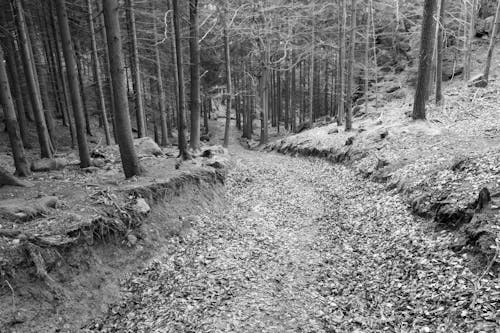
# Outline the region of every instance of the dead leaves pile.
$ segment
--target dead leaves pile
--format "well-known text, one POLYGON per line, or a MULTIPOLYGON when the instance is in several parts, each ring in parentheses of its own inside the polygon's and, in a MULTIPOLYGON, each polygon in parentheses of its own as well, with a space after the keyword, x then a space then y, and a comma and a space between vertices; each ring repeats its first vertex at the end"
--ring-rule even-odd
POLYGON ((500 283, 486 277, 481 280, 466 267, 466 257, 455 254, 446 249, 450 235, 431 232, 427 223, 412 216, 400 196, 388 193, 382 186, 361 178, 346 168, 317 160, 307 160, 255 152, 243 152, 235 156, 236 161, 227 181, 227 206, 192 217, 193 232, 181 238, 173 238, 162 255, 145 269, 125 280, 123 286, 126 296, 123 302, 111 307, 106 317, 87 326, 88 331, 117 332, 354 332, 440 332, 493 331, 500 323, 500 283))

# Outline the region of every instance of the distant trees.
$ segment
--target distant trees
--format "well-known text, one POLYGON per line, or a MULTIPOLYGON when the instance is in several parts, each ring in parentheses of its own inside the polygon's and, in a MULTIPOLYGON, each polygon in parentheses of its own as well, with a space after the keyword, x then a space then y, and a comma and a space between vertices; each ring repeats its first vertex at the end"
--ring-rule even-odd
MULTIPOLYGON (((242 133, 243 138, 250 139, 256 134, 260 143, 265 145, 274 132, 300 131, 320 122, 335 121, 347 131, 355 128, 356 112, 368 112, 379 105, 378 91, 384 72, 395 73, 403 69, 400 60, 412 67, 413 54, 408 50, 413 44, 409 36, 414 23, 399 12, 410 8, 405 1, 351 0, 323 1, 271 0, 149 1, 125 0, 117 2, 60 0, 35 2, 13 0, 0 3, 0 43, 5 55, 7 76, 22 145, 30 148, 30 130, 35 128, 41 157, 52 158, 56 149, 64 145, 78 146, 81 166, 91 166, 89 141, 110 144, 114 141, 120 145, 127 177, 141 172, 133 147, 133 136, 143 137, 151 133, 161 146, 167 146, 176 139, 180 157, 186 159, 201 146, 200 139, 209 140, 210 118, 224 110, 226 120, 223 145, 229 145, 232 124, 242 133), (104 4, 113 7, 117 17, 113 18, 104 4), (115 32, 122 28, 127 32, 123 37, 115 32), (103 25, 104 11, 108 20, 103 25), (203 136, 200 128, 203 116, 203 136)), ((438 14, 435 2, 426 1, 413 119, 425 119, 425 105, 436 82, 435 96, 437 104, 443 99, 441 78, 447 75, 449 64, 443 64, 453 51, 465 65, 464 76, 468 77, 478 0, 464 1, 464 8, 453 2, 441 0, 438 14), (465 11, 464 17, 457 19, 465 11)), ((496 35, 493 30, 484 73, 487 82, 496 35)), ((498 12, 492 29, 498 29, 498 12)))

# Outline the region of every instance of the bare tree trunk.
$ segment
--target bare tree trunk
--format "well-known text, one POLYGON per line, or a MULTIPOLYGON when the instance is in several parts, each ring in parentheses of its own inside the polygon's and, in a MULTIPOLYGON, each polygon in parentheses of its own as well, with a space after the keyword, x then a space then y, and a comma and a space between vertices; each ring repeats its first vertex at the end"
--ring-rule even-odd
POLYGON ((115 114, 116 133, 124 172, 127 179, 141 174, 141 170, 135 150, 132 135, 132 130, 129 113, 128 112, 129 108, 127 96, 124 69, 124 62, 118 9, 119 11, 118 0, 103 0, 104 19, 106 28, 107 42, 111 77, 113 85, 113 96, 115 103, 115 114))
POLYGON ((85 122, 79 84, 74 50, 70 32, 67 13, 66 11, 65 0, 55 0, 57 16, 60 28, 63 47, 63 51, 65 60, 69 86, 71 94, 71 98, 76 127, 76 133, 78 144, 81 169, 89 167, 91 163, 85 131, 85 122))
POLYGON ((223 28, 223 35, 225 54, 226 79, 227 91, 226 119, 225 128, 224 141, 223 146, 227 148, 229 144, 229 138, 231 117, 232 99, 233 92, 232 90, 231 67, 231 61, 229 44, 229 40, 227 22, 224 14, 222 18, 224 27, 223 28))
POLYGON ((340 37, 339 56, 338 63, 339 69, 338 74, 338 102, 337 121, 338 127, 342 125, 344 120, 345 102, 344 96, 345 90, 345 77, 344 68, 346 48, 346 19, 347 15, 346 10, 346 0, 340 0, 341 7, 340 12, 341 19, 340 26, 340 37))
POLYGON ((346 119, 345 130, 348 131, 352 130, 352 116, 353 118, 352 109, 352 93, 353 85, 355 48, 356 38, 356 30, 357 26, 356 17, 357 13, 356 8, 356 0, 352 0, 351 5, 351 20, 350 43, 349 55, 348 68, 348 74, 346 92, 346 119))
POLYGON ((101 74, 99 66, 99 59, 98 55, 95 29, 93 17, 93 11, 92 7, 91 0, 86 0, 87 2, 88 18, 90 30, 91 45, 92 51, 92 61, 93 73, 95 84, 97 103, 98 108, 100 112, 104 129, 106 144, 109 145, 111 144, 111 136, 109 127, 108 118, 102 83, 101 74))
POLYGON ((367 11, 366 26, 365 46, 364 59, 364 81, 365 79, 364 86, 364 98, 365 114, 369 113, 368 112, 368 106, 369 98, 368 100, 369 83, 370 71, 369 62, 370 40, 370 10, 368 7, 367 11))
POLYGON ((492 29, 491 30, 490 42, 489 46, 486 60, 486 64, 483 73, 483 79, 486 85, 488 84, 490 70, 492 57, 494 50, 497 38, 497 35, 499 31, 500 17, 500 1, 498 1, 496 12, 494 20, 492 29))
POLYGON ((32 53, 30 46, 24 17, 24 13, 21 0, 15 0, 15 6, 17 17, 16 21, 19 34, 18 38, 22 48, 23 64, 25 75, 29 90, 30 90, 29 95, 31 99, 31 103, 33 110, 41 152, 41 158, 52 158, 53 152, 47 127, 45 117, 41 100, 37 86, 34 69, 32 65, 33 61, 31 57, 32 53))
MULTIPOLYGON (((466 43, 464 71, 464 78, 466 81, 470 80, 471 72, 471 64, 472 44, 475 34, 476 17, 477 1, 479 0, 472 0, 472 8, 470 12, 470 19, 469 28, 467 32, 466 39, 466 43)), ((466 12, 467 14, 467 9, 466 12)))
POLYGON ((156 75, 159 98, 160 127, 161 129, 161 146, 166 146, 170 145, 168 122, 167 116, 166 99, 165 91, 163 81, 163 75, 161 67, 161 63, 160 52, 157 37, 157 31, 156 18, 153 18, 154 25, 153 30, 154 30, 155 50, 155 57, 156 75))
POLYGON ((200 53, 199 38, 198 15, 198 0, 189 0, 190 8, 190 52, 191 62, 190 66, 191 72, 191 120, 190 143, 190 148, 195 151, 199 150, 200 146, 200 53))
POLYGON ((437 45, 436 49, 437 53, 436 76, 436 85, 435 96, 436 104, 440 104, 443 98, 442 91, 442 87, 443 59, 444 47, 443 43, 445 22, 444 23, 445 7, 445 0, 441 0, 440 3, 439 24, 438 28, 437 45))
POLYGON ((436 9, 436 0, 426 0, 424 6, 421 40, 421 47, 419 61, 418 77, 412 117, 415 120, 426 119, 426 107, 427 93, 430 80, 430 75, 432 63, 435 28, 434 16, 436 9))
POLYGON ((81 50, 79 40, 75 38, 75 50, 77 69, 78 79, 80 87, 80 92, 84 114, 85 122, 85 127, 87 135, 92 136, 91 126, 87 100, 87 96, 85 90, 81 62, 81 53, 80 55, 81 50))
POLYGON ((142 84, 141 83, 140 65, 138 49, 136 25, 134 7, 134 0, 126 0, 127 5, 129 13, 129 17, 131 40, 131 57, 130 61, 132 65, 132 79, 135 95, 136 119, 137 123, 138 137, 141 138, 147 136, 147 134, 142 90, 141 89, 142 84))
MULTIPOLYGON (((17 117, 19 125, 20 134, 24 149, 25 148, 31 148, 28 141, 27 122, 19 78, 15 43, 14 39, 5 36, 0 38, 0 41, 3 42, 5 49, 5 57, 7 65, 7 72, 9 81, 12 83, 10 87, 14 99, 17 112, 17 117)), ((0 11, 0 24, 7 27, 8 21, 5 12, 0 11)))
POLYGON ((181 14, 179 8, 179 0, 173 0, 173 13, 174 27, 176 51, 177 60, 178 90, 178 99, 179 103, 178 108, 178 145, 180 156, 183 160, 189 159, 190 157, 187 150, 186 131, 185 104, 185 92, 184 81, 183 60, 181 42, 181 14))
POLYGON ((314 73, 315 51, 315 40, 316 36, 315 29, 315 20, 313 20, 312 33, 312 48, 310 57, 309 76, 309 123, 311 127, 312 127, 314 120, 314 114, 313 116, 314 110, 313 108, 314 104, 314 73))
MULTIPOLYGON (((297 117, 296 113, 297 103, 298 98, 297 97, 296 67, 294 64, 291 70, 292 70, 291 77, 292 75, 291 84, 291 131, 294 132, 296 131, 297 123, 297 117)), ((292 63, 293 61, 293 56, 292 58, 292 63)))
POLYGON ((6 126, 13 153, 15 166, 16 170, 15 175, 23 177, 30 175, 29 166, 24 153, 24 149, 20 135, 16 114, 12 97, 4 60, 4 53, 0 45, 0 101, 5 114, 6 126))
MULTIPOLYGON (((118 138, 115 119, 115 109, 116 111, 114 96, 114 92, 113 81, 111 78, 111 69, 109 53, 109 47, 104 47, 104 60, 106 77, 108 84, 109 95, 110 109, 111 122, 113 129, 113 136, 116 143, 118 138)), ((107 34, 105 26, 104 15, 102 17, 102 25, 101 32, 103 43, 107 43, 108 37, 107 39, 107 34)), ((98 13, 103 12, 103 6, 102 1, 96 0, 98 11, 98 13)))

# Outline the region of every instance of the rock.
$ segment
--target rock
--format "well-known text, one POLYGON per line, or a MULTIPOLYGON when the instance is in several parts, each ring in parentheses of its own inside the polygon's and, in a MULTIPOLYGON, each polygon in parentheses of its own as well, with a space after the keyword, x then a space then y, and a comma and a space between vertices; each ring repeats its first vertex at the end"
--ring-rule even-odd
POLYGON ((227 149, 226 149, 219 145, 215 146, 202 147, 200 156, 203 157, 210 158, 216 155, 224 155, 228 154, 227 149))
POLYGON ((127 240, 130 246, 133 246, 137 244, 138 239, 135 235, 131 234, 130 234, 128 235, 127 236, 127 240))
POLYGON ((339 132, 338 128, 335 128, 328 131, 328 133, 329 135, 339 133, 339 132))
POLYGON ((309 122, 305 122, 301 124, 297 127, 297 128, 295 132, 298 133, 300 133, 311 128, 311 126, 309 122))
POLYGON ((472 86, 480 88, 485 88, 488 84, 488 83, 483 74, 479 74, 475 76, 468 82, 468 86, 472 86))
POLYGON ((14 199, 4 200, 0 202, 0 215, 10 218, 14 220, 21 220, 26 221, 33 217, 44 214, 50 209, 55 209, 59 201, 57 197, 53 196, 47 196, 38 199, 26 200, 14 199))
POLYGON ((64 159, 60 158, 56 158, 54 159, 44 159, 33 161, 31 165, 31 170, 34 172, 47 172, 53 170, 60 170, 66 167, 68 162, 64 159))
POLYGON ((104 167, 106 163, 104 159, 100 158, 97 158, 92 160, 92 165, 95 167, 100 168, 104 167))
POLYGON ((497 245, 496 242, 498 235, 499 216, 498 205, 492 205, 492 196, 488 188, 483 188, 480 192, 477 201, 477 205, 473 216, 469 223, 462 228, 462 230, 467 238, 467 244, 472 246, 482 254, 491 257, 495 254, 497 245))
POLYGON ((135 203, 132 208, 136 213, 144 215, 147 215, 151 210, 150 206, 148 204, 145 199, 141 198, 137 198, 135 203))
POLYGON ((159 146, 153 139, 148 137, 144 137, 144 138, 135 139, 134 142, 134 146, 138 155, 143 157, 148 156, 163 156, 163 152, 159 146))
POLYGON ((392 87, 386 90, 386 92, 390 94, 400 89, 402 87, 398 86, 393 86, 395 87, 392 87))

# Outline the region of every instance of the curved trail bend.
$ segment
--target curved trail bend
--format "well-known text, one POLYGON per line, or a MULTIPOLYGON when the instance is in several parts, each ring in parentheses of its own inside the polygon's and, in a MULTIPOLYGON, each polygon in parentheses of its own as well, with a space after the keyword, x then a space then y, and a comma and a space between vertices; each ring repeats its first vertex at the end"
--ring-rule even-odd
POLYGON ((237 147, 233 155, 234 165, 229 174, 224 206, 190 218, 194 228, 186 237, 172 240, 171 254, 155 261, 145 270, 132 276, 124 285, 130 294, 120 308, 112 310, 104 322, 104 331, 165 332, 360 332, 393 331, 402 332, 441 331, 446 332, 461 331, 463 307, 456 303, 462 293, 466 296, 471 286, 458 277, 469 273, 458 258, 445 249, 446 242, 428 228, 428 224, 415 220, 399 197, 385 191, 382 186, 360 178, 347 168, 321 161, 247 151, 237 147))

